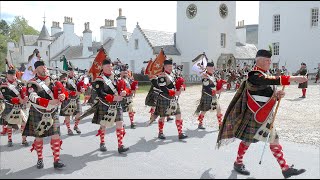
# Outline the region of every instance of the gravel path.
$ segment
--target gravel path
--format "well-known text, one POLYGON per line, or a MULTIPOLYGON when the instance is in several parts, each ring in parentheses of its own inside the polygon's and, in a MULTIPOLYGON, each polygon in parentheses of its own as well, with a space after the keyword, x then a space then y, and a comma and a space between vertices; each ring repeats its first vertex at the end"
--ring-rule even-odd
MULTIPOLYGON (((286 95, 281 101, 277 116, 275 123, 276 128, 281 140, 283 140, 300 143, 309 144, 320 146, 320 85, 309 81, 309 86, 307 90, 307 98, 304 99, 300 98, 302 90, 297 88, 298 84, 293 83, 285 88, 286 95)), ((197 117, 193 115, 197 105, 197 100, 200 100, 201 85, 188 86, 185 92, 183 92, 179 99, 180 106, 183 120, 187 123, 191 123, 197 126, 197 117)), ((144 105, 144 101, 147 93, 138 93, 134 99, 134 106, 137 114, 143 116, 150 116, 149 112, 150 108, 144 105)), ((225 112, 236 91, 232 90, 221 93, 220 102, 223 112, 225 112)), ((217 127, 218 125, 216 116, 216 112, 208 112, 204 119, 204 126, 217 127)), ((278 89, 282 88, 279 85, 278 89)))

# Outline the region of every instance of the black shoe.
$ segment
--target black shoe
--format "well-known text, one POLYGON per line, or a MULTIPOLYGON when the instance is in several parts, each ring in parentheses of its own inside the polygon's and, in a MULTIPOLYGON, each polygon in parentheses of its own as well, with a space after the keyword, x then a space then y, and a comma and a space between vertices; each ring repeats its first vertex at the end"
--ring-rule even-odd
POLYGON ((124 146, 123 144, 119 149, 118 147, 118 151, 120 154, 129 150, 129 148, 124 146))
POLYGON ((13 146, 13 142, 12 141, 8 141, 8 147, 12 147, 13 146))
POLYGON ((58 160, 59 161, 54 162, 54 168, 57 169, 61 169, 66 166, 58 160))
POLYGON ((198 128, 199 129, 205 129, 205 128, 202 124, 200 125, 199 123, 198 128))
POLYGON ((29 145, 28 141, 24 141, 23 143, 22 141, 22 145, 26 147, 30 146, 29 145))
POLYGON ((241 174, 246 175, 250 175, 250 172, 249 171, 245 169, 245 165, 243 164, 237 164, 235 161, 234 166, 234 170, 241 174))
POLYGON ((131 129, 135 129, 136 125, 137 124, 133 123, 131 125, 131 129))
POLYGON ((306 98, 306 96, 300 96, 302 97, 298 97, 301 98, 306 98))
POLYGON ((167 118, 167 122, 174 120, 172 119, 174 118, 168 117, 167 118))
POLYGON ((107 149, 105 145, 105 143, 101 143, 100 146, 100 151, 104 152, 108 150, 107 149))
POLYGON ((44 167, 43 160, 42 159, 38 159, 37 165, 37 169, 42 169, 44 167))
POLYGON ((179 140, 184 139, 188 137, 186 134, 182 133, 179 135, 179 139, 181 139, 179 140))
POLYGON ((159 133, 158 136, 159 139, 164 139, 162 140, 166 139, 165 135, 163 133, 159 133))
POLYGON ((73 135, 74 135, 72 130, 70 129, 68 129, 68 135, 72 136, 73 135))
POLYGON ((74 130, 78 133, 76 134, 81 134, 81 132, 79 128, 78 127, 74 127, 74 130))
POLYGON ((286 170, 287 171, 282 171, 282 173, 285 179, 286 178, 290 178, 288 177, 299 175, 305 172, 307 170, 303 169, 297 169, 293 168, 293 165, 286 170))

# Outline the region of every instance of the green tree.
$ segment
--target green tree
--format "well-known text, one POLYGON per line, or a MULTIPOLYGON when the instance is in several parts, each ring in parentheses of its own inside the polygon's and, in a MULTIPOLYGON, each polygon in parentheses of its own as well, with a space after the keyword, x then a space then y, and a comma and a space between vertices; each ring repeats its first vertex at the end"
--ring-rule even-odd
POLYGON ((22 34, 33 35, 39 35, 39 31, 36 30, 32 27, 28 25, 28 21, 23 17, 19 16, 15 16, 15 17, 11 25, 10 26, 10 30, 9 35, 11 40, 16 43, 18 42, 22 34))
POLYGON ((6 67, 5 59, 7 56, 7 43, 10 42, 18 43, 20 38, 22 34, 31 35, 39 35, 39 31, 36 30, 32 27, 28 25, 28 22, 24 17, 16 16, 13 22, 9 25, 5 20, 1 19, 0 24, 0 72, 6 71, 5 70, 5 65, 6 67))

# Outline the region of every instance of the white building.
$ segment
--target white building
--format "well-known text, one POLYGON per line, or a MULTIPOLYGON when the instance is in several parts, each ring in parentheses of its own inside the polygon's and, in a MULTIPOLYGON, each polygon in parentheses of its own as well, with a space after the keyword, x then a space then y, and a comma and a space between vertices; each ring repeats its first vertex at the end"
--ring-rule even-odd
POLYGON ((63 30, 61 30, 60 23, 53 20, 51 30, 51 37, 49 34, 44 21, 44 24, 40 33, 39 36, 35 35, 22 35, 17 45, 11 42, 8 43, 8 49, 7 58, 11 60, 16 67, 20 67, 21 64, 25 64, 28 62, 28 58, 33 52, 35 48, 39 49, 41 57, 47 65, 54 67, 58 66, 58 67, 62 68, 62 62, 60 62, 60 58, 65 55, 67 59, 72 61, 75 65, 84 63, 87 66, 91 66, 88 60, 93 60, 95 56, 93 56, 96 51, 97 47, 95 42, 92 42, 92 32, 89 27, 89 22, 85 23, 85 28, 83 32, 83 37, 80 37, 74 33, 74 24, 71 17, 64 17, 63 30))
MULTIPOLYGON (((150 59, 154 59, 162 47, 168 58, 172 58, 178 64, 184 64, 184 74, 196 74, 191 70, 192 64, 192 60, 201 53, 205 52, 208 58, 216 63, 218 67, 226 68, 228 66, 236 67, 237 61, 245 61, 250 60, 254 57, 257 50, 254 44, 248 44, 247 37, 247 29, 243 23, 236 29, 235 25, 236 7, 236 1, 177 1, 177 33, 145 29, 138 22, 132 33, 127 31, 126 22, 127 18, 123 14, 121 8, 119 10, 119 15, 116 19, 116 27, 113 19, 105 19, 104 25, 100 27, 100 42, 92 42, 92 32, 89 27, 89 23, 85 23, 85 29, 83 32, 83 39, 74 33, 74 25, 71 17, 65 17, 62 32, 58 22, 53 22, 50 37, 44 25, 39 36, 32 36, 27 42, 23 41, 18 44, 22 46, 21 52, 25 55, 17 61, 18 63, 27 62, 27 58, 35 48, 39 48, 44 60, 50 60, 50 65, 55 66, 62 67, 62 63, 60 59, 63 55, 77 67, 81 69, 89 69, 95 57, 100 46, 103 46, 111 60, 115 60, 118 58, 124 63, 129 64, 131 70, 136 73, 140 73, 142 68, 147 65, 142 63, 150 59), (40 47, 41 41, 43 46, 40 47)), ((22 39, 26 37, 28 35, 23 35, 22 39)))
POLYGON ((268 49, 269 44, 273 47, 273 63, 279 63, 279 67, 286 64, 287 69, 291 72, 295 73, 300 67, 301 62, 305 62, 310 72, 313 72, 320 62, 320 57, 318 53, 320 49, 320 32, 319 15, 320 1, 298 1, 294 2, 292 1, 288 2, 282 1, 260 1, 259 10, 259 30, 258 45, 259 49, 268 49))

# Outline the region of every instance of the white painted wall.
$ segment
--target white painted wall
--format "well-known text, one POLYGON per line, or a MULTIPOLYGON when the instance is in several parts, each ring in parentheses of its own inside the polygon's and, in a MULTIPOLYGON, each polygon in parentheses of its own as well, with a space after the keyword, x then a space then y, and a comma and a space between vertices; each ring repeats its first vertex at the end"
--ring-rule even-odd
MULTIPOLYGON (((236 5, 236 1, 211 1, 207 2, 191 1, 177 1, 177 31, 176 35, 177 39, 177 47, 181 54, 181 62, 189 62, 202 52, 206 53, 209 59, 212 59, 216 62, 221 53, 235 53, 236 30, 235 32, 236 5), (197 15, 193 19, 189 19, 186 14, 186 10, 188 6, 193 3, 197 6, 197 15), (228 16, 224 19, 220 17, 219 12, 219 7, 221 3, 225 3, 228 7, 228 16), (221 33, 226 33, 226 47, 221 49, 220 42, 220 37, 221 33)), ((193 72, 190 68, 190 72, 193 73, 193 72)))
POLYGON ((52 45, 50 47, 50 56, 51 58, 55 56, 68 46, 76 46, 80 45, 80 39, 77 35, 73 33, 74 34, 69 34, 63 33, 59 38, 52 42, 52 45))
POLYGON ((146 66, 146 64, 143 64, 143 61, 146 61, 150 59, 150 58, 155 59, 155 55, 153 55, 153 50, 147 42, 145 38, 143 36, 140 30, 136 27, 133 31, 133 33, 130 39, 129 38, 128 49, 128 61, 125 63, 128 63, 130 66, 130 62, 132 59, 135 63, 135 67, 134 72, 136 73, 140 73, 142 68, 146 66), (138 39, 138 45, 139 43, 138 49, 135 49, 135 39, 138 39))
POLYGON ((83 38, 82 42, 83 46, 83 57, 90 57, 88 56, 92 55, 92 51, 91 53, 88 49, 88 47, 92 47, 92 33, 86 32, 87 33, 83 33, 83 38))
POLYGON ((117 31, 116 32, 116 27, 101 27, 100 30, 100 42, 103 44, 104 43, 106 39, 111 38, 115 38, 117 31))
POLYGON ((237 39, 236 42, 239 42, 243 44, 246 44, 246 28, 244 27, 242 28, 238 28, 236 29, 236 33, 237 37, 236 35, 237 39))
POLYGON ((320 1, 300 1, 294 2, 260 1, 259 10, 259 22, 258 45, 258 49, 268 49, 268 46, 275 42, 280 42, 280 54, 272 58, 274 62, 278 62, 280 58, 280 67, 286 63, 287 69, 291 72, 296 72, 300 67, 301 62, 305 62, 310 72, 314 72, 313 68, 317 67, 317 64, 320 63, 320 57, 318 53, 320 45, 320 24, 316 27, 311 28, 311 8, 317 7, 320 8, 320 1), (273 20, 273 14, 280 14, 280 32, 272 32, 273 20))
POLYGON ((110 60, 115 61, 117 57, 118 58, 123 62, 127 60, 128 56, 128 45, 126 40, 125 40, 121 31, 117 31, 117 33, 114 40, 112 47, 111 46, 108 56, 112 59, 110 60))

